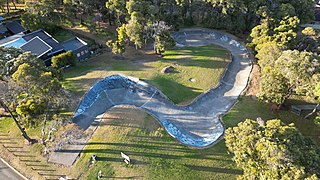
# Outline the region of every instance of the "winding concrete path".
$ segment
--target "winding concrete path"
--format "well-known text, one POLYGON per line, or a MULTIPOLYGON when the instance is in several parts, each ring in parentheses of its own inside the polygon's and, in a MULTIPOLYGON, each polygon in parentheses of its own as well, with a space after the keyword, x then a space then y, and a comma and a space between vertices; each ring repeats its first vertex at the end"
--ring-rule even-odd
MULTIPOLYGON (((196 98, 192 103, 186 106, 178 106, 171 102, 161 91, 146 83, 135 78, 118 75, 114 75, 107 77, 103 80, 97 82, 87 93, 84 97, 74 115, 73 122, 77 123, 80 127, 85 129, 89 127, 96 117, 114 106, 123 105, 133 105, 143 110, 157 119, 170 135, 185 145, 197 147, 203 147, 211 145, 217 141, 224 133, 224 127, 220 120, 221 115, 229 111, 239 96, 246 87, 252 67, 252 63, 247 50, 244 45, 238 42, 235 37, 229 34, 217 31, 199 28, 185 29, 172 34, 177 43, 177 47, 190 46, 201 46, 211 44, 215 44, 224 47, 230 51, 233 59, 226 70, 219 85, 196 98)), ((206 79, 211 77, 202 77, 206 79)))

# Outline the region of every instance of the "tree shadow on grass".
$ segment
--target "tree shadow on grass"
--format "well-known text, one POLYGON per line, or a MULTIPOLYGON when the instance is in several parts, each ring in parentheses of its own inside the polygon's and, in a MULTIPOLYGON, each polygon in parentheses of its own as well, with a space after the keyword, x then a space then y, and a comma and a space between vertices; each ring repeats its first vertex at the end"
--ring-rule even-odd
POLYGON ((160 89, 165 95, 175 103, 180 103, 185 101, 189 101, 195 98, 201 94, 201 92, 196 92, 197 90, 201 90, 201 89, 190 87, 180 84, 175 81, 171 80, 171 79, 164 76, 158 76, 148 81, 150 84, 154 85, 160 89))
MULTIPOLYGON (((29 162, 40 163, 42 161, 36 160, 22 159, 19 160, 22 162, 29 162)), ((19 156, 19 158, 20 158, 20 157, 19 156)))
MULTIPOLYGON (((95 159, 98 161, 114 162, 124 163, 124 159, 123 158, 119 158, 105 157, 101 157, 99 156, 95 159)), ((132 159, 130 159, 130 163, 136 165, 144 165, 151 164, 143 161, 132 159)), ((119 155, 120 157, 120 154, 119 155)))
POLYGON ((183 152, 187 152, 188 150, 184 148, 181 148, 169 146, 158 146, 143 144, 139 144, 121 143, 117 143, 99 142, 91 142, 87 143, 87 146, 92 145, 101 145, 116 146, 120 148, 123 147, 129 147, 142 149, 159 150, 163 149, 164 150, 176 151, 183 152))
POLYGON ((236 169, 221 168, 213 167, 202 166, 188 165, 184 165, 187 167, 193 170, 201 171, 212 172, 221 173, 230 174, 234 174, 239 175, 243 174, 243 171, 236 169))
POLYGON ((143 176, 137 176, 123 177, 116 177, 106 176, 102 176, 101 179, 142 179, 145 177, 143 176))

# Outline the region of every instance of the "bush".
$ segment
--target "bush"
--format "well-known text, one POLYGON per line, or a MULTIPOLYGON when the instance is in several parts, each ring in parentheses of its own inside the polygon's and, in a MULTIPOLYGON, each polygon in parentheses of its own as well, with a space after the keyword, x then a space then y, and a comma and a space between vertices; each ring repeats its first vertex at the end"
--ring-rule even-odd
POLYGON ((51 66, 54 68, 59 68, 64 67, 68 65, 74 66, 76 63, 76 58, 75 54, 71 51, 70 51, 63 53, 56 56, 53 56, 52 58, 52 62, 51 66))

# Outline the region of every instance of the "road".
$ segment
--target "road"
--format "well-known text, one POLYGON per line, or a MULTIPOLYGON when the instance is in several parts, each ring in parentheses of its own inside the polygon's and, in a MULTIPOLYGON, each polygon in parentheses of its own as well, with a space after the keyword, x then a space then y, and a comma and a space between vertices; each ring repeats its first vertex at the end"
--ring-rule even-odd
POLYGON ((0 158, 0 179, 3 180, 24 180, 27 178, 24 178, 16 172, 13 170, 0 158))

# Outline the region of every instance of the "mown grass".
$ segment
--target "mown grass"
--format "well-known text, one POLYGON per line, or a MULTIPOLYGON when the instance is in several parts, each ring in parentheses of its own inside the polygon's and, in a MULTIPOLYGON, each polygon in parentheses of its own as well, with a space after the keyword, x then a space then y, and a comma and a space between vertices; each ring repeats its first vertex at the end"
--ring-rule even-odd
MULTIPOLYGON (((97 173, 100 169, 105 178, 131 178, 154 179, 235 179, 237 175, 243 173, 236 166, 232 159, 232 155, 228 153, 223 139, 211 147, 203 149, 198 149, 190 148, 180 144, 172 138, 161 128, 156 128, 150 129, 150 126, 159 126, 157 122, 151 117, 146 114, 143 121, 140 116, 134 119, 135 115, 126 111, 122 113, 110 111, 110 114, 118 114, 116 119, 114 115, 106 119, 98 129, 85 149, 81 157, 75 166, 81 168, 85 167, 83 177, 90 178, 96 178, 97 173), (86 167, 88 161, 92 154, 96 154, 99 157, 97 163, 91 168, 86 167), (130 156, 133 165, 125 165, 119 153, 123 152, 130 156), (124 117, 129 117, 133 122, 122 122, 124 117)), ((320 143, 319 139, 320 129, 314 125, 312 121, 305 121, 296 115, 286 111, 270 111, 267 104, 259 102, 248 97, 241 97, 231 111, 223 117, 223 122, 226 128, 235 126, 240 122, 248 118, 253 119, 260 117, 265 120, 278 118, 287 123, 295 123, 296 127, 306 136, 311 137, 315 142, 320 143)))
MULTIPOLYGON (((241 170, 239 170, 231 160, 231 155, 227 153, 223 140, 213 147, 206 149, 193 149, 180 144, 166 133, 153 118, 147 115, 142 119, 135 114, 142 112, 129 112, 125 110, 121 112, 121 117, 113 116, 102 123, 84 150, 81 157, 75 166, 79 168, 85 168, 83 176, 86 179, 95 179, 99 170, 102 171, 103 177, 108 178, 121 178, 125 179, 130 178, 153 179, 227 179, 225 178, 235 179, 237 174, 241 174, 241 170), (98 158, 96 164, 89 169, 87 164, 92 154, 96 154, 98 158), (121 157, 120 152, 123 152, 131 157, 132 165, 126 165, 121 157), (131 122, 122 123, 124 117, 130 117, 131 122)), ((111 111, 110 114, 119 114, 119 111, 111 111)))
MULTIPOLYGON (((223 139, 211 147, 203 149, 198 149, 190 148, 180 144, 166 133, 152 117, 137 110, 126 109, 122 111, 112 110, 95 133, 84 150, 80 158, 73 167, 68 168, 50 164, 50 167, 55 169, 60 174, 66 174, 72 177, 76 178, 81 176, 84 179, 97 179, 97 173, 100 169, 104 178, 129 178, 152 179, 235 179, 237 175, 241 174, 241 170, 237 168, 232 160, 232 155, 228 153, 223 139), (130 156, 133 165, 125 165, 119 152, 123 152, 130 156), (88 167, 89 161, 92 154, 98 155, 97 162, 92 167, 88 167)), ((240 97, 239 100, 230 112, 223 117, 223 122, 226 128, 235 126, 240 122, 248 118, 255 119, 260 116, 263 120, 278 118, 287 123, 294 123, 304 136, 311 137, 316 143, 320 144, 319 136, 320 130, 312 121, 305 121, 296 115, 286 111, 270 111, 267 104, 259 102, 248 97, 240 97)), ((40 155, 43 148, 39 143, 31 146, 25 146, 23 139, 13 121, 9 118, 1 118, 0 123, 0 134, 7 134, 12 138, 19 142, 19 146, 24 146, 24 150, 28 151, 35 156, 34 159, 42 160, 41 164, 45 165, 45 159, 40 155)), ((34 129, 28 129, 28 133, 33 137, 39 138, 41 132, 39 128, 34 129)))
MULTIPOLYGON (((133 112, 125 111, 116 113, 103 122, 85 148, 80 158, 73 167, 67 168, 49 164, 61 174, 67 174, 72 177, 86 179, 97 179, 97 174, 100 169, 104 178, 115 178, 126 179, 130 178, 151 179, 234 179, 242 172, 232 161, 232 155, 228 153, 223 139, 212 147, 201 149, 190 148, 180 144, 166 133, 153 118, 141 112, 133 112), (125 165, 119 153, 125 152, 132 159, 132 165, 125 165), (92 167, 88 167, 89 161, 92 154, 98 155, 97 161, 92 167)), ((80 97, 98 80, 112 74, 119 73, 138 77, 155 85, 171 98, 176 103, 189 101, 218 82, 219 77, 214 75, 218 69, 222 72, 229 59, 226 51, 214 46, 208 46, 201 48, 190 48, 169 51, 160 59, 143 59, 146 56, 135 55, 125 60, 116 60, 109 54, 95 58, 86 63, 82 63, 75 67, 66 70, 64 86, 75 93, 80 97), (169 65, 176 67, 176 73, 168 74, 158 73, 162 68, 169 65), (195 79, 195 84, 189 81, 190 76, 195 79), (211 50, 216 52, 210 55, 211 50), (137 56, 141 59, 135 60, 137 56)), ((238 102, 230 112, 222 118, 225 127, 232 127, 248 118, 255 119, 260 116, 263 120, 278 118, 287 123, 294 122, 303 135, 311 137, 316 142, 320 144, 319 136, 320 130, 312 121, 304 121, 299 117, 286 111, 280 111, 274 112, 270 111, 267 104, 259 102, 248 97, 240 97, 238 102)), ((18 129, 10 118, 0 118, 0 133, 7 134, 11 137, 19 139, 19 145, 25 146, 18 129)), ((37 159, 45 162, 40 152, 43 148, 40 144, 25 147, 37 159)), ((34 137, 41 137, 40 127, 35 129, 28 129, 28 133, 34 137)))
POLYGON ((53 34, 53 36, 57 41, 62 42, 63 42, 76 36, 71 32, 67 30, 63 29, 61 29, 59 30, 53 34))
POLYGON ((68 89, 76 93, 80 96, 98 80, 112 74, 123 74, 140 78, 154 85, 164 92, 173 102, 178 103, 188 102, 192 100, 197 96, 214 86, 217 85, 226 67, 230 61, 230 56, 228 51, 217 46, 211 45, 210 46, 196 47, 190 47, 182 49, 177 49, 166 52, 163 58, 158 58, 154 56, 149 56, 134 52, 128 53, 125 60, 116 60, 110 52, 92 59, 87 62, 82 63, 65 71, 65 77, 64 86, 68 89), (176 67, 174 73, 163 74, 159 71, 168 66, 176 67), (191 82, 189 78, 193 78, 196 82, 191 82))

